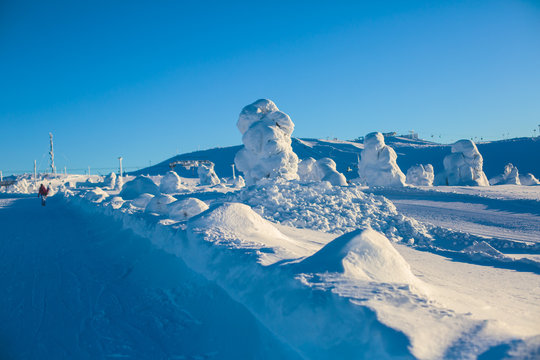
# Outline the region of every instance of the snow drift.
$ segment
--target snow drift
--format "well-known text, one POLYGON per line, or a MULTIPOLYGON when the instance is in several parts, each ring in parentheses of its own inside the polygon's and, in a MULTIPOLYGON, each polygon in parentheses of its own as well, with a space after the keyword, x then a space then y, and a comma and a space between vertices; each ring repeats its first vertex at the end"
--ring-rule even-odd
POLYGON ((397 154, 393 149, 385 144, 383 135, 377 131, 366 135, 364 139, 364 149, 361 154, 361 159, 358 165, 358 174, 361 182, 370 186, 404 186, 406 177, 402 172, 397 164, 397 154))
POLYGON ((407 184, 418 186, 432 186, 434 179, 434 170, 431 164, 424 165, 420 164, 416 164, 418 165, 413 166, 407 170, 406 179, 407 184))
POLYGON ((291 145, 291 135, 294 129, 294 124, 288 115, 280 111, 271 100, 261 99, 245 107, 240 114, 237 126, 242 135, 242 140, 244 147, 235 155, 235 163, 237 168, 244 173, 247 185, 252 185, 261 179, 270 178, 283 178, 289 180, 297 178, 298 157, 293 151, 291 145))
POLYGON ((465 139, 458 141, 451 146, 451 154, 446 156, 443 162, 445 171, 437 176, 437 185, 462 186, 490 186, 487 178, 482 169, 483 165, 483 159, 474 142, 470 140, 465 139))
POLYGON ((185 199, 176 201, 168 204, 168 213, 170 218, 174 220, 184 221, 207 210, 209 207, 206 203, 196 198, 190 198, 185 199))
POLYGON ((519 176, 521 185, 530 186, 535 185, 539 185, 540 183, 540 182, 533 174, 529 173, 528 174, 519 176))

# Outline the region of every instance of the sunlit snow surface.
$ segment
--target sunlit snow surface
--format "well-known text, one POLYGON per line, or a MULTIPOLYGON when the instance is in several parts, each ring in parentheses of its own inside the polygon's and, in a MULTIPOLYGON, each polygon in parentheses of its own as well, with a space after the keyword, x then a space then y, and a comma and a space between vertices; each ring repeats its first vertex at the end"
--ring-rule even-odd
POLYGON ((372 358, 493 358, 537 356, 540 348, 540 246, 540 190, 539 186, 459 187, 408 187, 396 189, 331 186, 327 183, 271 182, 240 190, 231 182, 212 186, 200 186, 196 179, 182 178, 176 193, 151 195, 160 184, 161 176, 152 176, 142 185, 124 185, 131 191, 124 200, 97 179, 49 180, 56 193, 43 208, 34 196, 3 194, 0 200, 0 220, 3 226, 1 283, 6 290, 1 300, 2 340, 7 358, 95 358, 118 357, 147 358, 295 358, 324 359, 372 358))

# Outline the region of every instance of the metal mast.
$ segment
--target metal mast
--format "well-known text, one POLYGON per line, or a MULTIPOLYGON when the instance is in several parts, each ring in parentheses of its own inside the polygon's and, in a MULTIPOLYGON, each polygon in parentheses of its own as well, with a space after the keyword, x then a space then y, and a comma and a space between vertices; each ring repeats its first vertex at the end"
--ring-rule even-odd
POLYGON ((54 162, 54 156, 53 141, 53 137, 52 133, 49 133, 50 141, 50 153, 49 151, 50 156, 50 160, 51 164, 50 163, 51 168, 51 172, 55 175, 56 175, 56 170, 54 162))

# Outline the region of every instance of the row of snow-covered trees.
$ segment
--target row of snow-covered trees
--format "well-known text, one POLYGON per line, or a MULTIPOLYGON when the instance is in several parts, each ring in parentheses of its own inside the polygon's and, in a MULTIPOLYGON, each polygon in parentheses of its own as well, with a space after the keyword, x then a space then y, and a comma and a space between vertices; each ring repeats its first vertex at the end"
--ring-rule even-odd
MULTIPOLYGON (((300 161, 291 146, 291 136, 294 129, 294 124, 288 115, 280 111, 271 100, 261 99, 245 107, 240 114, 237 125, 241 133, 244 146, 236 155, 235 162, 238 169, 244 173, 247 185, 252 185, 263 179, 282 178, 288 180, 298 179, 302 181, 328 181, 334 185, 347 185, 346 177, 337 171, 335 162, 328 157, 317 160, 310 158, 300 161)), ((450 154, 443 159, 444 171, 435 176, 432 164, 413 166, 404 174, 397 164, 397 155, 393 149, 385 144, 383 134, 375 132, 364 136, 364 146, 358 166, 358 177, 355 181, 370 186, 403 186, 407 184, 428 186, 437 185, 487 186, 491 184, 513 184, 534 185, 540 182, 532 175, 519 176, 517 169, 510 164, 505 169, 504 174, 489 181, 483 171, 483 159, 474 142, 470 140, 460 140, 452 145, 450 154)))

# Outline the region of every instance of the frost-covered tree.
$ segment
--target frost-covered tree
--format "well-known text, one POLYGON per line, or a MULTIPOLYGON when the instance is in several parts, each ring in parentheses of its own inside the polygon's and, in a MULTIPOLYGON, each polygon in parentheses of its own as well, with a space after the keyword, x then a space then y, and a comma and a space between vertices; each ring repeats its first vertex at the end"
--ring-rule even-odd
POLYGON ((242 135, 242 139, 244 146, 236 155, 235 160, 236 167, 243 172, 248 185, 255 184, 258 180, 280 178, 288 180, 297 179, 298 156, 293 152, 291 145, 291 135, 294 129, 294 124, 288 115, 280 111, 272 101, 267 99, 261 99, 243 108, 238 119, 237 126, 242 135))
POLYGON ((450 154, 445 157, 443 162, 445 171, 438 175, 436 180, 437 185, 461 186, 490 186, 483 169, 483 159, 474 142, 468 139, 464 139, 458 141, 452 145, 450 154))
POLYGON ((406 179, 407 184, 419 186, 432 186, 434 179, 434 170, 431 164, 424 165, 418 164, 411 167, 407 170, 406 179))
POLYGON ((361 158, 358 167, 358 173, 361 182, 370 186, 404 186, 406 178, 397 164, 397 155, 393 149, 385 144, 383 135, 379 132, 374 132, 366 135, 364 139, 364 149, 361 154, 361 158))

